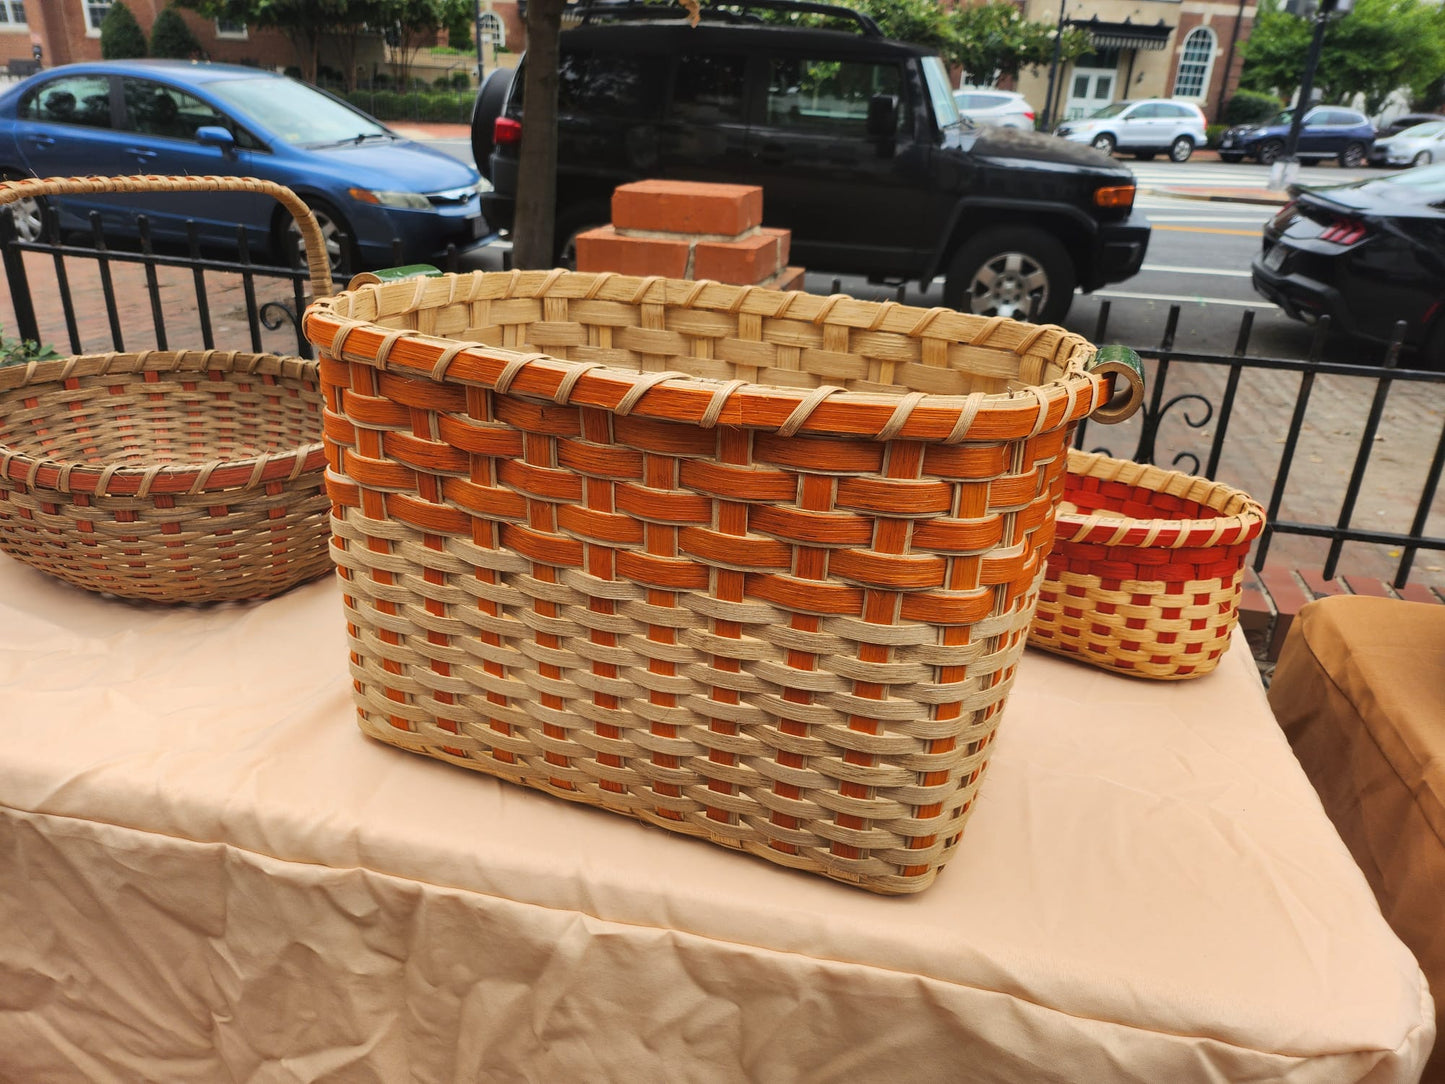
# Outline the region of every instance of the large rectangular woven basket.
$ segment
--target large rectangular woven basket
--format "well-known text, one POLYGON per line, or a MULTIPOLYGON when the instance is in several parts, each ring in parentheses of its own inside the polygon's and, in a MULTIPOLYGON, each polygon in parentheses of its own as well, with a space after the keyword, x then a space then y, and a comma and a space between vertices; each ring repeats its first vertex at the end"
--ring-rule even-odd
POLYGON ((1160 679, 1196 678, 1213 670, 1228 647, 1236 624, 1247 554, 1266 522, 1263 508, 1245 492, 1208 479, 1096 453, 1070 452, 1063 499, 1057 515, 1057 531, 1030 636, 1030 644, 1125 674, 1160 679))
POLYGON ((359 722, 368 735, 424 754, 884 893, 925 888, 959 842, 1025 639, 1062 489, 1067 435, 1079 418, 1119 408, 1087 342, 1062 330, 933 310, 698 282, 551 271, 440 276, 365 286, 313 304, 304 324, 321 357, 335 560, 342 576, 359 722))

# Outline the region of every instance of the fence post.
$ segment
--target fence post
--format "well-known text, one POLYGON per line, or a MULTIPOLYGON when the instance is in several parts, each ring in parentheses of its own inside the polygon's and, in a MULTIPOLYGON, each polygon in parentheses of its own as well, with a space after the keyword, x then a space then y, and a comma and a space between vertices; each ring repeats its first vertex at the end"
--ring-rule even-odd
POLYGON ((39 342, 40 335, 22 252, 18 246, 12 212, 8 209, 0 209, 0 260, 3 264, 10 290, 12 305, 15 314, 17 337, 23 341, 39 342))

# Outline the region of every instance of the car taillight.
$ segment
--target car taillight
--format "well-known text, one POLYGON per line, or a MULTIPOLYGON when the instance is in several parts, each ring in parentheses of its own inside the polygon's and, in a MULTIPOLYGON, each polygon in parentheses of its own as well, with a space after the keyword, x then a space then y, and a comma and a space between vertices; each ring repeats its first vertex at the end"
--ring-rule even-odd
POLYGON ((1028 121, 1033 122, 1035 119, 1035 114, 1033 110, 1024 111, 1024 115, 1028 121))
POLYGON ((522 126, 520 121, 506 117, 498 117, 494 122, 493 143, 497 146, 506 146, 520 144, 522 135, 522 126))
POLYGON ((1321 240, 1329 241, 1342 245, 1351 245, 1361 240, 1367 234, 1365 223, 1355 219, 1341 218, 1335 220, 1320 236, 1321 240))
POLYGON ((1095 204, 1100 207, 1129 209, 1134 201, 1136 189, 1134 185, 1101 187, 1095 190, 1093 197, 1095 204))

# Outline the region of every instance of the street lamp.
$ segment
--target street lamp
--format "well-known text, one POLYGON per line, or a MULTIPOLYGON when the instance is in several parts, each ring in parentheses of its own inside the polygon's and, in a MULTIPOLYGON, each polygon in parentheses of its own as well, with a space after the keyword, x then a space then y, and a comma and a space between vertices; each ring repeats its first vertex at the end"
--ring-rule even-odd
POLYGON ((1354 0, 1293 0, 1285 6, 1287 11, 1312 19, 1315 24, 1287 139, 1284 153, 1271 168, 1269 187, 1276 190, 1285 188, 1293 182, 1298 172, 1297 150, 1304 116, 1310 107, 1314 78, 1320 55, 1326 27, 1331 18, 1347 15, 1352 10, 1354 0))

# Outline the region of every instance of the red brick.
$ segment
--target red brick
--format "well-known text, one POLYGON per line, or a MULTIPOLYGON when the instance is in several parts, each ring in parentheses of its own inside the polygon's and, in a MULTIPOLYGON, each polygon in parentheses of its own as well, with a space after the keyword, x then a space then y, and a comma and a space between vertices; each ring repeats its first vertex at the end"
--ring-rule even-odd
POLYGON ((651 179, 619 186, 612 196, 612 224, 619 229, 650 230, 734 237, 762 223, 763 188, 756 186, 651 179))
POLYGON ((1351 593, 1358 595, 1364 595, 1381 598, 1390 598, 1394 597, 1387 587, 1377 579, 1355 575, 1342 575, 1340 578, 1351 593))
POLYGON ((620 236, 610 225, 579 233, 576 239, 577 270, 588 272, 612 271, 624 274, 640 276, 657 275, 674 278, 686 278, 691 244, 684 240, 620 236))
POLYGON ((758 284, 768 289, 783 291, 804 290, 805 268, 793 266, 784 268, 780 273, 758 284))
POLYGON ((1295 573, 1286 567, 1267 565, 1260 573, 1260 579, 1265 589, 1269 594, 1277 615, 1267 654, 1269 661, 1277 660, 1289 628, 1299 609, 1311 600, 1295 577, 1295 573))
POLYGON ((787 229, 763 227, 760 232, 776 237, 778 244, 778 255, 777 270, 781 272, 786 269, 791 253, 791 231, 787 229))
POLYGON ((1409 582, 1405 586, 1395 589, 1401 599, 1415 602, 1431 604, 1439 604, 1443 601, 1440 595, 1433 591, 1426 585, 1415 582, 1409 582))
POLYGON ((775 236, 760 232, 742 240, 722 242, 712 241, 697 241, 694 252, 693 277, 697 279, 711 279, 726 283, 748 285, 758 283, 775 275, 778 269, 777 240, 775 236))
POLYGON ((1252 569, 1245 568, 1239 605, 1239 624, 1253 653, 1258 657, 1267 656, 1274 619, 1274 610, 1269 598, 1252 569))
POLYGON ((1337 581, 1325 580, 1319 570, 1309 569, 1300 569, 1297 574, 1317 599, 1345 593, 1344 586, 1337 581))

